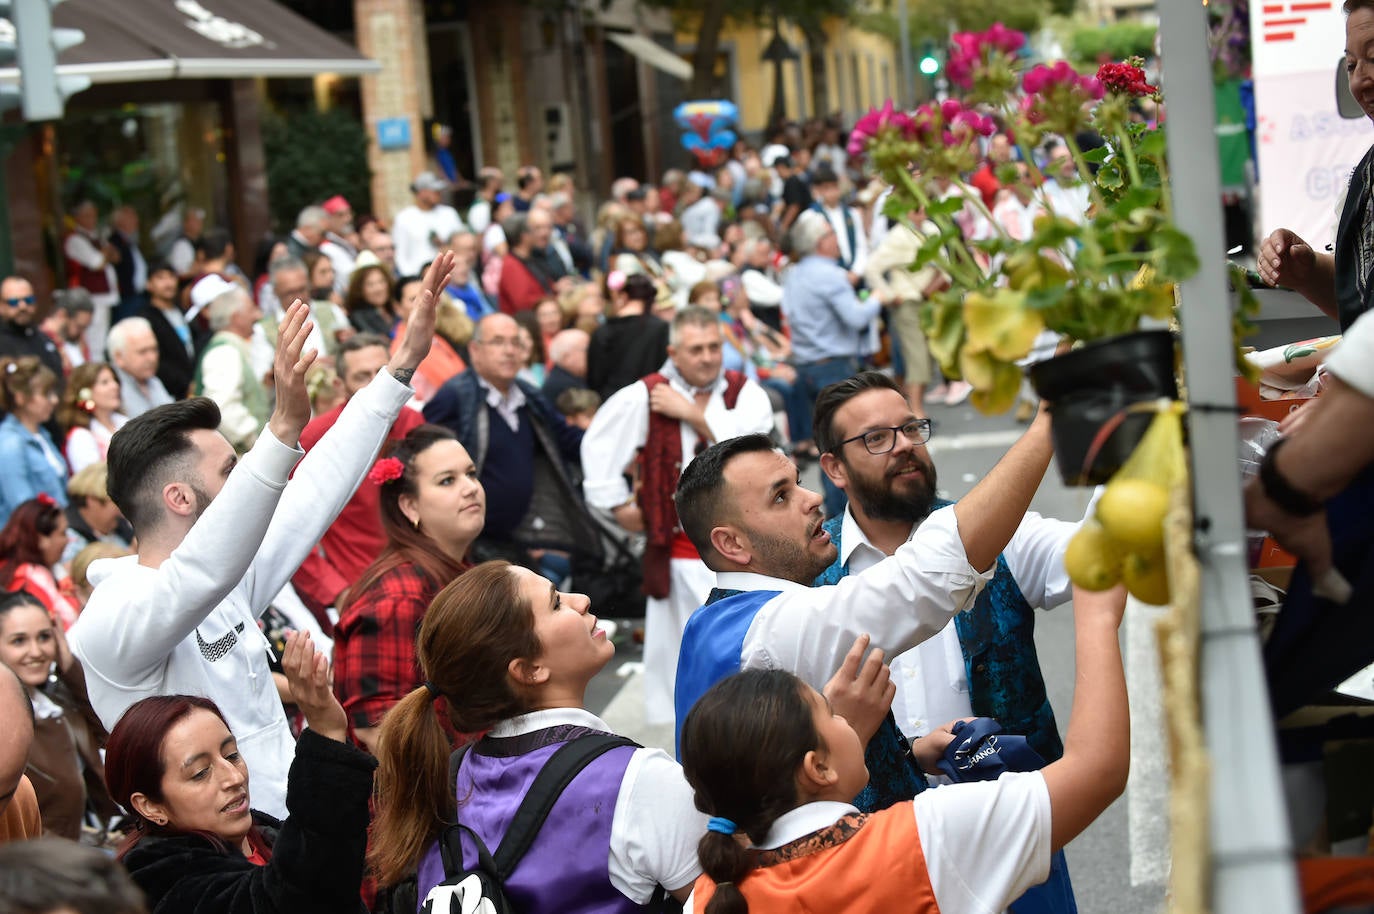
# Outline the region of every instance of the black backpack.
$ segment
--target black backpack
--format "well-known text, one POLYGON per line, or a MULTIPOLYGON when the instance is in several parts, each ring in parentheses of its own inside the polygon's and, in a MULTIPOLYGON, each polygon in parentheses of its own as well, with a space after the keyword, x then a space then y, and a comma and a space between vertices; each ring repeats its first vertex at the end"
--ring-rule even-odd
MULTIPOLYGON (((504 894, 504 884, 527 852, 558 799, 569 784, 587 765, 611 749, 639 745, 628 738, 606 734, 592 734, 569 740, 552 755, 537 775, 495 852, 490 852, 477 834, 460 822, 447 827, 438 839, 445 879, 430 890, 419 909, 420 914, 520 914, 504 894), (465 833, 475 847, 478 858, 476 869, 464 869, 460 837, 465 833)), ((651 909, 659 911, 670 898, 660 886, 649 904, 651 909)), ((455 781, 457 769, 468 746, 454 754, 450 765, 451 781, 455 781)))

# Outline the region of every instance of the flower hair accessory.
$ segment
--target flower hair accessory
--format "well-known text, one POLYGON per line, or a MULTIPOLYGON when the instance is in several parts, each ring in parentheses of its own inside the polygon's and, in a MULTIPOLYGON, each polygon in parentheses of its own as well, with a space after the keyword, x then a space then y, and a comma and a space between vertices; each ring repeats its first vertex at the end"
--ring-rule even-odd
POLYGON ((89 413, 93 413, 95 409, 95 405, 93 399, 93 393, 92 389, 88 387, 84 387, 77 392, 76 405, 84 412, 89 413))
POLYGON ((622 271, 618 270, 614 270, 607 275, 606 283, 608 288, 613 291, 618 291, 624 288, 627 278, 626 274, 622 271))
POLYGON ((405 467, 401 460, 395 457, 387 457, 377 461, 368 475, 368 479, 379 486, 403 477, 405 467))
POLYGON ((42 506, 46 508, 54 508, 58 506, 54 498, 48 492, 40 492, 35 496, 35 500, 42 506))

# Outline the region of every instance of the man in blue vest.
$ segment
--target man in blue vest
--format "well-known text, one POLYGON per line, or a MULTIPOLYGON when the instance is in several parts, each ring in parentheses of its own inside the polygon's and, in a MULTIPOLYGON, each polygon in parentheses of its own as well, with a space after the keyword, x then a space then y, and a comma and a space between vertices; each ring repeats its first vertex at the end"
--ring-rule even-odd
MULTIPOLYGON (((1036 654, 1034 607, 1054 608, 1072 599, 1072 586, 1063 565, 1064 549, 1079 525, 1027 512, 996 562, 995 571, 968 611, 959 613, 939 633, 895 658, 891 665, 897 692, 892 708, 897 725, 914 740, 913 755, 925 758, 920 745, 932 739, 942 748, 948 741, 949 722, 975 716, 996 719, 1005 733, 1021 735, 1047 763, 1062 757, 1063 749, 1036 654)), ((936 470, 924 444, 930 433, 929 421, 916 416, 897 381, 879 372, 867 371, 825 388, 816 400, 813 422, 823 473, 849 497, 846 509, 823 525, 838 553, 833 563, 814 580, 817 585, 832 585, 850 575, 859 575, 896 553, 947 502, 936 497, 936 470)), ((1013 910, 1076 911, 1062 854, 1055 855, 1049 882, 1035 890, 1041 904, 1032 908, 1030 897, 1012 906, 1013 910)))
MULTIPOLYGON (((685 469, 675 495, 680 524, 718 580, 705 606, 693 614, 684 631, 674 701, 679 727, 694 702, 717 680, 739 670, 757 667, 787 669, 817 687, 823 686, 859 633, 870 633, 873 645, 895 656, 936 635, 956 613, 970 608, 996 570, 998 557, 1020 524, 1052 455, 1048 420, 1042 416, 962 501, 933 512, 893 555, 828 587, 809 585, 835 561, 838 552, 823 524, 820 495, 801 487, 797 468, 762 435, 744 436, 712 445, 685 469)), ((891 718, 870 744, 870 759, 881 753, 884 762, 870 767, 872 795, 860 805, 878 809, 917 792, 920 772, 901 762, 908 750, 891 718)), ((900 422, 896 428, 872 429, 909 440, 925 432, 900 422)), ((863 434, 845 445, 862 444, 863 434)))
POLYGON ((867 264, 868 252, 868 241, 861 216, 856 210, 843 202, 839 176, 827 165, 822 165, 814 171, 811 183, 815 201, 811 208, 825 216, 836 233, 838 252, 837 260, 846 272, 851 285, 858 287, 867 264))

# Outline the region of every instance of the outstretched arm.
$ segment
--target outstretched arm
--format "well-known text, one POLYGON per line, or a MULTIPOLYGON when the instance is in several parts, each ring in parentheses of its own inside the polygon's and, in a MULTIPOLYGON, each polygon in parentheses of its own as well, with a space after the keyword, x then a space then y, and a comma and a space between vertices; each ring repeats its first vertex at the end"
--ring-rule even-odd
POLYGON ((976 486, 953 507, 969 565, 984 572, 991 568, 1018 528, 1047 469, 1053 452, 1048 413, 1042 409, 1026 433, 976 486))

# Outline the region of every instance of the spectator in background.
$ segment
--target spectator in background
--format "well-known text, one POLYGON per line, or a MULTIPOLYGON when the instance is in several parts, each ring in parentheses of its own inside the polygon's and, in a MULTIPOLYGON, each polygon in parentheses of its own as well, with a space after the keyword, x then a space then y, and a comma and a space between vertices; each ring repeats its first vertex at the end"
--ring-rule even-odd
POLYGON ((109 243, 118 254, 115 267, 120 302, 114 314, 114 321, 136 314, 141 304, 141 295, 145 290, 148 278, 148 264, 140 249, 139 215, 136 209, 128 205, 120 205, 112 211, 109 218, 109 243))
POLYGON ((496 309, 482 288, 476 272, 476 237, 469 232, 464 232, 455 236, 452 247, 455 254, 454 268, 450 276, 445 290, 449 297, 462 307, 469 318, 475 322, 487 314, 493 313, 496 309))
POLYGON ((43 495, 54 503, 65 507, 67 466, 44 425, 51 419, 59 398, 56 376, 35 357, 27 356, 16 360, 0 361, 0 405, 6 414, 0 422, 0 522, 7 520, 20 504, 43 495))
POLYGON ((612 270, 621 272, 627 275, 641 273, 653 277, 663 276, 663 268, 656 253, 649 246, 649 234, 643 219, 634 215, 627 215, 617 223, 614 239, 613 253, 610 261, 612 270))
MULTIPOLYGON (((336 320, 330 302, 316 302, 313 297, 310 282, 310 272, 304 260, 291 255, 272 262, 269 268, 270 281, 276 300, 280 303, 288 303, 299 300, 309 303, 311 308, 312 327, 307 338, 307 346, 316 350, 320 358, 328 361, 331 341, 336 348, 338 343, 330 339, 318 317, 322 313, 331 330, 340 324, 347 324, 346 314, 341 320, 336 320)), ((261 338, 254 340, 254 369, 265 377, 269 360, 265 358, 277 340, 279 314, 268 315, 261 323, 263 330, 261 338)), ((213 287, 209 294, 213 297, 228 286, 213 287)))
POLYGON ((501 312, 511 315, 533 308, 538 301, 547 296, 556 294, 555 282, 537 245, 532 220, 534 215, 517 214, 508 218, 502 226, 509 248, 502 262, 498 293, 498 302, 501 312))
POLYGON ((323 242, 328 222, 328 214, 320 206, 307 206, 298 213, 295 227, 288 237, 286 243, 290 254, 298 258, 309 252, 319 252, 321 243, 323 242))
POLYGON ((512 202, 517 213, 525 213, 529 211, 534 200, 543 191, 544 181, 542 171, 535 165, 523 165, 516 172, 516 193, 512 202))
POLYGON ((325 254, 307 252, 302 259, 307 272, 312 317, 326 346, 320 353, 326 364, 332 364, 337 356, 340 344, 355 332, 342 305, 343 297, 335 291, 335 275, 333 265, 325 254))
POLYGON ((986 209, 990 212, 996 204, 998 193, 1003 186, 997 172, 1013 159, 1013 146, 1007 134, 998 132, 989 139, 985 158, 969 179, 968 183, 979 191, 986 209))
POLYGON ((39 311, 33 287, 28 280, 17 276, 9 276, 0 282, 0 359, 33 356, 48 368, 59 381, 65 376, 62 356, 56 343, 39 329, 39 311))
POLYGON ((585 389, 587 384, 587 358, 590 335, 581 329, 569 328, 560 331, 551 338, 548 347, 548 354, 552 365, 547 374, 540 391, 549 403, 556 405, 563 392, 574 389, 585 389))
POLYGON ((350 203, 342 195, 335 195, 324 202, 321 207, 327 215, 325 234, 320 246, 322 251, 329 259, 335 271, 335 290, 341 297, 347 290, 359 251, 357 247, 357 236, 353 223, 354 214, 350 203))
POLYGON ((601 399, 595 392, 584 388, 570 388, 559 395, 555 404, 560 414, 564 416, 569 424, 584 431, 588 429, 601 404, 601 399))
MULTIPOLYGON (((61 289, 53 291, 53 310, 41 327, 59 346, 66 374, 92 360, 93 354, 87 340, 87 332, 93 320, 95 307, 88 290, 79 288, 61 289)), ((97 360, 102 356, 97 351, 94 356, 97 360)))
POLYGON ((536 389, 542 387, 545 371, 543 342, 539 333, 535 312, 531 310, 522 312, 516 315, 520 345, 522 366, 517 377, 536 389))
POLYGON ((148 322, 158 348, 156 376, 170 396, 179 400, 189 394, 195 371, 195 349, 192 330, 177 302, 176 293, 178 282, 175 270, 164 261, 152 265, 148 272, 146 288, 146 302, 137 314, 148 322))
POLYGON ((344 300, 344 310, 348 313, 349 322, 357 332, 390 338, 395 322, 392 306, 392 281, 387 269, 378 263, 356 268, 350 278, 344 300))
POLYGON ((551 196, 550 209, 554 225, 554 243, 559 252, 560 257, 564 257, 568 273, 576 273, 584 277, 589 276, 592 267, 593 255, 586 232, 577 218, 572 193, 562 192, 551 196))
POLYGON ((420 275, 428 263, 435 259, 440 251, 447 248, 453 236, 465 227, 456 210, 441 202, 443 193, 449 188, 449 183, 428 170, 417 175, 411 187, 416 202, 397 213, 393 221, 392 231, 395 247, 395 266, 397 275, 420 275))
MULTIPOLYGON (((422 403, 430 400, 444 383, 466 369, 466 339, 471 336, 472 324, 468 324, 463 340, 449 338, 454 328, 450 324, 457 306, 441 302, 441 318, 447 316, 450 320, 440 320, 430 351, 421 363, 412 381, 416 399, 422 403)), ((394 294, 399 322, 390 347, 394 353, 404 335, 410 316, 419 300, 423 287, 418 277, 402 277, 397 281, 394 294)))
POLYGON ((355 264, 376 262, 387 268, 394 276, 396 269, 396 251, 393 237, 390 233, 379 231, 372 235, 370 241, 360 254, 358 260, 355 264))
POLYGON ((778 230, 784 236, 789 232, 800 213, 810 208, 813 201, 804 161, 804 152, 799 150, 795 155, 783 155, 774 162, 774 170, 782 181, 781 196, 781 212, 778 219, 778 230))
MULTIPOLYGON (((123 415, 134 418, 154 407, 172 402, 174 398, 163 384, 158 375, 160 355, 157 339, 150 321, 141 317, 125 318, 110 329, 108 349, 119 382, 123 415)), ((168 282, 158 278, 155 283, 168 282)))
POLYGON ((111 323, 111 314, 120 297, 115 265, 119 258, 118 250, 110 244, 99 226, 99 214, 95 203, 89 200, 82 200, 71 211, 72 229, 63 242, 63 252, 67 266, 67 273, 73 285, 86 289, 90 294, 95 307, 93 319, 87 331, 87 343, 90 351, 99 353, 111 323))
POLYGON ((493 166, 485 166, 479 170, 476 197, 467 214, 467 223, 471 231, 479 235, 483 233, 492 222, 496 196, 501 192, 504 179, 501 169, 493 166))
POLYGON ((814 173, 810 182, 816 199, 811 209, 824 215, 834 231, 838 250, 837 258, 840 265, 847 273, 851 285, 858 286, 862 279, 868 258, 868 242, 860 212, 842 202, 839 174, 827 167, 820 167, 814 173))
POLYGON ((587 387, 597 392, 604 401, 618 390, 657 370, 667 358, 669 324, 649 312, 659 292, 650 277, 640 274, 627 276, 617 271, 607 277, 607 286, 612 299, 610 307, 611 316, 591 334, 587 360, 587 387))
POLYGON ((47 614, 66 631, 76 620, 79 612, 78 603, 59 585, 60 562, 67 540, 67 527, 63 508, 44 493, 35 498, 22 503, 11 513, 0 533, 0 594, 24 590, 38 600, 47 614))
POLYGON ((103 837, 106 825, 119 812, 104 783, 104 767, 100 751, 106 734, 89 703, 83 672, 68 649, 61 628, 40 601, 28 593, 12 593, 0 597, 0 661, 21 679, 34 712, 35 726, 26 772, 34 785, 45 835, 80 841, 88 814, 101 825, 97 833, 103 837))
POLYGON ((88 573, 92 563, 109 558, 118 558, 134 554, 130 548, 123 548, 106 543, 96 542, 83 548, 69 561, 72 598, 84 609, 93 591, 93 585, 90 581, 88 573))
POLYGON ((102 543, 127 550, 132 541, 132 529, 108 495, 106 487, 107 471, 104 460, 91 464, 73 474, 67 485, 68 503, 66 510, 67 544, 62 555, 62 562, 70 563, 81 550, 94 543, 102 543))
POLYGON ((263 314, 246 292, 236 287, 230 287, 216 296, 207 307, 210 326, 214 334, 202 353, 193 386, 195 396, 212 399, 219 406, 220 419, 219 430, 238 454, 246 453, 253 445, 271 413, 271 402, 267 391, 252 366, 250 345, 254 324, 263 314))
POLYGON ((375 751, 377 731, 383 715, 412 690, 423 685, 415 653, 415 637, 425 613, 434 598, 467 568, 467 553, 484 526, 486 497, 474 462, 450 429, 426 424, 411 430, 369 475, 369 482, 378 490, 381 525, 387 548, 359 576, 349 591, 335 631, 334 690, 348 715, 355 740, 370 752, 375 751))
POLYGON ((191 281, 197 258, 197 245, 204 231, 205 210, 193 207, 186 209, 182 219, 182 232, 173 243, 167 253, 167 261, 177 273, 180 280, 191 281))
POLYGON ((64 451, 70 470, 75 473, 92 464, 105 461, 111 437, 129 418, 120 412, 121 394, 120 382, 112 367, 102 362, 89 362, 73 371, 58 411, 58 423, 67 430, 64 451))
MULTIPOLYGON (((378 483, 370 477, 363 480, 292 579, 298 593, 320 618, 325 608, 340 607, 345 591, 358 581, 364 570, 378 557, 386 543, 385 532, 378 528, 378 483)), ((301 433, 301 446, 308 454, 338 421, 348 401, 370 383, 390 358, 390 341, 378 335, 358 334, 342 345, 339 364, 346 399, 329 411, 312 419, 301 433)), ((419 412, 403 408, 392 425, 386 439, 394 445, 423 422, 419 412)))

